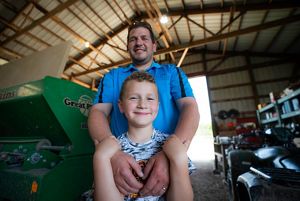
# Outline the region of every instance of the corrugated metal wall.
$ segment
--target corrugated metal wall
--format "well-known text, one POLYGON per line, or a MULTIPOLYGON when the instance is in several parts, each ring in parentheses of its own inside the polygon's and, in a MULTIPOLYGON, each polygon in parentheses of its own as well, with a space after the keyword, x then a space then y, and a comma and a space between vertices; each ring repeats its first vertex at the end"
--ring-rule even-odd
POLYGON ((266 103, 270 102, 269 93, 272 92, 276 95, 279 95, 289 84, 289 82, 296 64, 291 61, 279 62, 283 59, 277 58, 271 58, 242 55, 229 56, 225 57, 219 54, 212 54, 194 53, 187 56, 182 64, 182 68, 190 77, 207 75, 207 78, 212 114, 218 124, 221 120, 217 116, 218 112, 222 110, 228 111, 231 109, 237 109, 240 113, 240 117, 256 117, 257 103, 266 103))

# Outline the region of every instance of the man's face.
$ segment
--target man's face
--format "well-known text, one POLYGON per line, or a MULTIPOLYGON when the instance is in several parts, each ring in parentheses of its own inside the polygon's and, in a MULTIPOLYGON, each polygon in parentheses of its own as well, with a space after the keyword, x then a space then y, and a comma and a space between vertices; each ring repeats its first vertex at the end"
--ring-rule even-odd
POLYGON ((148 29, 141 27, 137 27, 139 28, 132 29, 129 34, 128 45, 128 50, 134 64, 139 65, 146 65, 151 64, 153 58, 153 54, 156 50, 156 43, 153 41, 151 39, 150 33, 148 29))

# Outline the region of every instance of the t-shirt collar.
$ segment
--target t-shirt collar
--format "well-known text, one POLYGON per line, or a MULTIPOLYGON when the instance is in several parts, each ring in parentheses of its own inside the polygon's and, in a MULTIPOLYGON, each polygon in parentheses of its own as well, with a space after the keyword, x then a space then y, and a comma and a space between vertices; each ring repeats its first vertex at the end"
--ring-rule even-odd
MULTIPOLYGON (((135 65, 131 63, 131 64, 128 65, 124 70, 124 72, 133 71, 138 71, 138 70, 135 66, 135 65)), ((161 65, 154 61, 151 63, 151 65, 147 70, 154 68, 160 68, 161 66, 161 65)))

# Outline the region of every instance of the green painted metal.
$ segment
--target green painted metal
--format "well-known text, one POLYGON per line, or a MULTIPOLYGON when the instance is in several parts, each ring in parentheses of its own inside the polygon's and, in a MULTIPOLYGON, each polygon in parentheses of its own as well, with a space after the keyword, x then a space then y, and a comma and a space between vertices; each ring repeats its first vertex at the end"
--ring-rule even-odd
POLYGON ((46 76, 44 79, 0 90, 0 201, 5 200, 22 201, 26 200, 39 201, 52 201, 56 200, 71 201, 76 200, 80 194, 91 187, 93 178, 92 171, 92 155, 94 151, 94 146, 92 141, 89 136, 87 126, 87 118, 88 112, 93 100, 95 93, 90 90, 68 81, 46 76), (33 186, 38 191, 32 192, 32 182, 35 182, 33 186))

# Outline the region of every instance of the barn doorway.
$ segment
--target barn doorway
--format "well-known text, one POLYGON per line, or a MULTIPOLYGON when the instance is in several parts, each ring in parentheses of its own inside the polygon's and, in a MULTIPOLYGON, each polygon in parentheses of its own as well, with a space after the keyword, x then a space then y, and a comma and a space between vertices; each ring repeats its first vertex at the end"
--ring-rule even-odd
POLYGON ((200 113, 200 120, 198 129, 196 134, 190 146, 188 153, 189 157, 194 161, 212 161, 214 158, 214 150, 213 143, 214 141, 212 131, 212 127, 211 114, 209 100, 207 85, 206 78, 205 76, 200 76, 202 77, 189 78, 189 81, 193 90, 196 100, 198 104, 198 108, 200 113))

